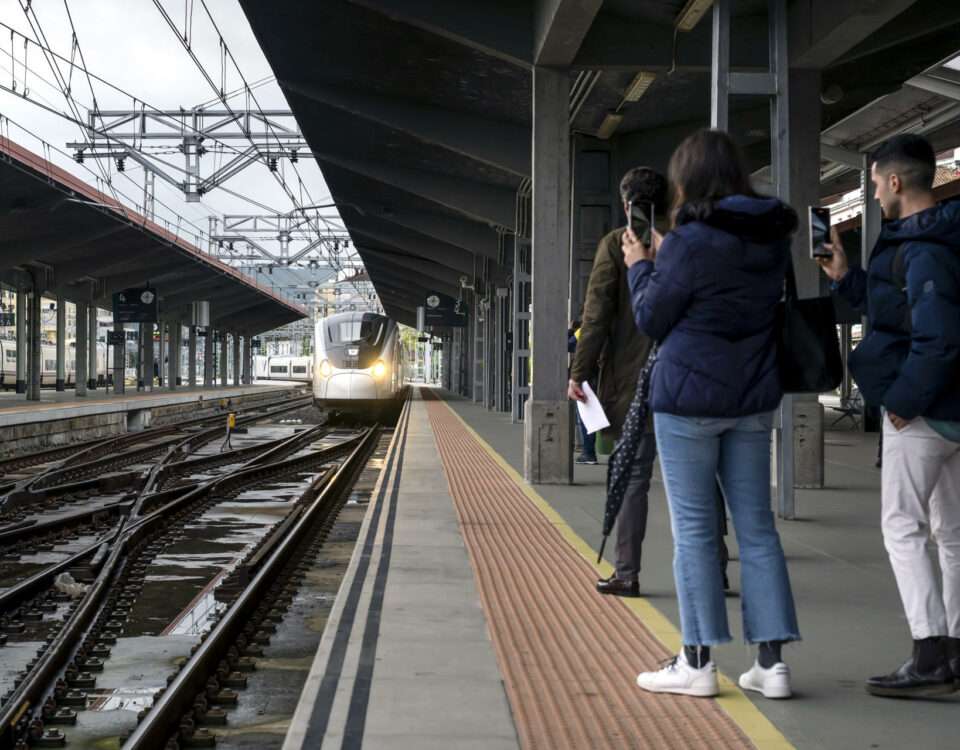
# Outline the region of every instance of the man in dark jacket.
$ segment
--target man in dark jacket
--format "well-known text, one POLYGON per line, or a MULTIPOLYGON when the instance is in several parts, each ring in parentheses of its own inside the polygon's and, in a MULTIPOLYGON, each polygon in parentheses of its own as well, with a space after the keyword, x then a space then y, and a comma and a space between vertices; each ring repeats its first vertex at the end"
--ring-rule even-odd
MULTIPOLYGON (((598 378, 598 397, 611 424, 605 434, 614 439, 618 438, 636 388, 638 378, 651 349, 651 341, 639 332, 634 323, 625 265, 620 247, 624 227, 604 235, 599 244, 588 283, 579 339, 570 373, 568 397, 575 400, 585 400, 581 383, 598 378)), ((647 519, 647 499, 656 453, 652 426, 638 447, 635 466, 616 524, 615 571, 611 578, 599 580, 596 587, 601 593, 625 596, 640 596, 638 578, 647 519)), ((662 175, 646 167, 630 169, 621 180, 620 191, 626 214, 631 201, 653 204, 655 216, 663 216, 666 203, 667 183, 662 175)), ((644 234, 641 226, 637 235, 644 234)))
POLYGON ((866 307, 870 330, 850 358, 850 368, 867 402, 884 407, 882 479, 882 532, 914 641, 913 657, 893 673, 868 679, 866 689, 874 695, 908 697, 951 693, 960 679, 960 203, 936 204, 932 190, 936 164, 932 146, 922 137, 909 134, 894 137, 880 146, 873 156, 872 182, 887 221, 872 253, 867 271, 849 268, 835 229, 829 249, 833 257, 818 261, 840 294, 857 307, 866 307), (932 534, 937 543, 942 576, 942 589, 926 548, 932 534))

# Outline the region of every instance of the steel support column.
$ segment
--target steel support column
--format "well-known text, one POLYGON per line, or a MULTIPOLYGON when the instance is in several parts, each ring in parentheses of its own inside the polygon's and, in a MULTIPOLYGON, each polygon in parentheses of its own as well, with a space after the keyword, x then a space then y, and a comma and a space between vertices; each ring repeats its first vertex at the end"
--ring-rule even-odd
POLYGON ((99 368, 97 343, 98 329, 98 309, 95 305, 91 305, 88 310, 87 321, 88 334, 87 349, 88 366, 87 371, 87 382, 88 390, 96 390, 99 377, 99 368))
POLYGON ((215 369, 214 329, 208 325, 205 330, 204 341, 204 360, 203 364, 204 372, 204 376, 203 383, 205 388, 213 388, 216 384, 214 375, 215 369))
POLYGON ((228 335, 226 331, 220 331, 220 352, 219 367, 220 385, 224 387, 228 386, 228 344, 227 337, 228 335))
POLYGON ((179 320, 169 320, 167 323, 167 386, 168 390, 176 390, 179 374, 179 334, 180 324, 179 320))
POLYGON ((243 351, 242 358, 243 362, 242 373, 242 385, 252 385, 252 357, 251 336, 248 334, 243 336, 243 351))
POLYGON ((64 391, 67 377, 66 358, 66 301, 63 296, 58 296, 56 300, 56 378, 55 387, 57 391, 64 391))
POLYGON ((238 333, 234 332, 232 335, 233 353, 233 384, 238 387, 241 383, 241 365, 240 358, 241 354, 240 337, 238 333))
POLYGON ((188 386, 194 389, 197 385, 197 325, 189 325, 188 350, 188 386))
POLYGON ((41 397, 41 378, 42 370, 41 339, 42 335, 41 324, 41 308, 42 290, 39 273, 34 273, 32 291, 30 297, 29 326, 29 339, 30 345, 27 399, 33 401, 39 401, 41 397))
POLYGON ((122 324, 114 321, 113 331, 122 335, 121 343, 113 345, 113 389, 115 394, 125 394, 125 355, 126 351, 125 330, 122 324))
POLYGON ((16 295, 16 393, 26 393, 27 389, 28 341, 27 334, 27 292, 22 288, 18 288, 16 295))
POLYGON ((524 477, 531 483, 565 484, 572 482, 571 407, 565 396, 567 352, 563 331, 568 315, 571 188, 569 114, 570 75, 568 70, 535 67, 533 75, 532 210, 532 262, 531 277, 533 312, 531 323, 531 392, 524 412, 524 477))
POLYGON ((154 381, 154 369, 155 365, 154 348, 154 323, 141 323, 142 339, 142 361, 144 390, 148 392, 153 391, 154 381))
POLYGON ((74 350, 75 370, 74 378, 75 382, 75 396, 84 398, 87 394, 87 343, 88 337, 87 314, 87 304, 78 302, 75 305, 75 346, 74 350))
POLYGON ((158 387, 163 388, 165 383, 169 380, 168 376, 169 362, 169 347, 167 338, 169 329, 168 321, 160 319, 158 327, 159 332, 158 337, 158 387))

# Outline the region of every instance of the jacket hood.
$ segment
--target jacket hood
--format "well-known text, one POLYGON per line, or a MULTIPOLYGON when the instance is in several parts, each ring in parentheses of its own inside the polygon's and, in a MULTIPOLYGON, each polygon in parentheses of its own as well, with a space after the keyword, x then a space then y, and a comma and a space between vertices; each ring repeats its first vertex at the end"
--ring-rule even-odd
POLYGON ((796 212, 788 205, 776 198, 740 195, 733 195, 719 200, 684 204, 678 212, 676 220, 677 225, 698 221, 736 236, 747 242, 765 244, 782 241, 787 238, 796 230, 798 223, 796 212))
POLYGON ((882 228, 880 240, 886 244, 897 244, 907 241, 925 241, 960 248, 960 201, 952 201, 937 205, 903 219, 886 222, 882 228))

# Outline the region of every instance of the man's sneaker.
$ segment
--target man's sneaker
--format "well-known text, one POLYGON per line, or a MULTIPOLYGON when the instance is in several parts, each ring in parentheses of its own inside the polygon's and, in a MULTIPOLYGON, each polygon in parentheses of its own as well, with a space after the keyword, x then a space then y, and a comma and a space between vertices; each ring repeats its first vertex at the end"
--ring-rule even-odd
POLYGON ((640 688, 652 692, 670 693, 700 697, 712 697, 718 694, 718 683, 716 666, 712 660, 700 668, 695 668, 688 663, 682 651, 657 672, 641 672, 637 678, 637 683, 640 688))
POLYGON ((739 684, 742 689, 760 692, 764 697, 774 699, 783 699, 791 697, 790 672, 789 668, 784 662, 779 662, 768 668, 764 668, 756 661, 751 669, 740 676, 739 684))
POLYGON ((575 461, 576 464, 589 465, 597 465, 598 463, 596 456, 591 456, 584 454, 580 454, 575 461))

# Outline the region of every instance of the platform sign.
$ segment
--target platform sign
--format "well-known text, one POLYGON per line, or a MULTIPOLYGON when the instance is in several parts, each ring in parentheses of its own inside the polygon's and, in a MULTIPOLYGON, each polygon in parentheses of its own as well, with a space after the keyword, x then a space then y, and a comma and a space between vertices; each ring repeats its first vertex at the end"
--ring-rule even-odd
POLYGON ((429 292, 425 299, 425 325, 439 326, 462 327, 466 326, 467 320, 465 312, 458 311, 458 301, 451 296, 438 292, 429 292))
POLYGON ((113 295, 113 317, 114 321, 121 324, 130 323, 156 323, 158 319, 158 298, 155 289, 148 287, 124 289, 113 295))
POLYGON ((124 331, 119 331, 111 330, 107 332, 107 344, 113 346, 120 345, 124 345, 126 338, 124 331))

